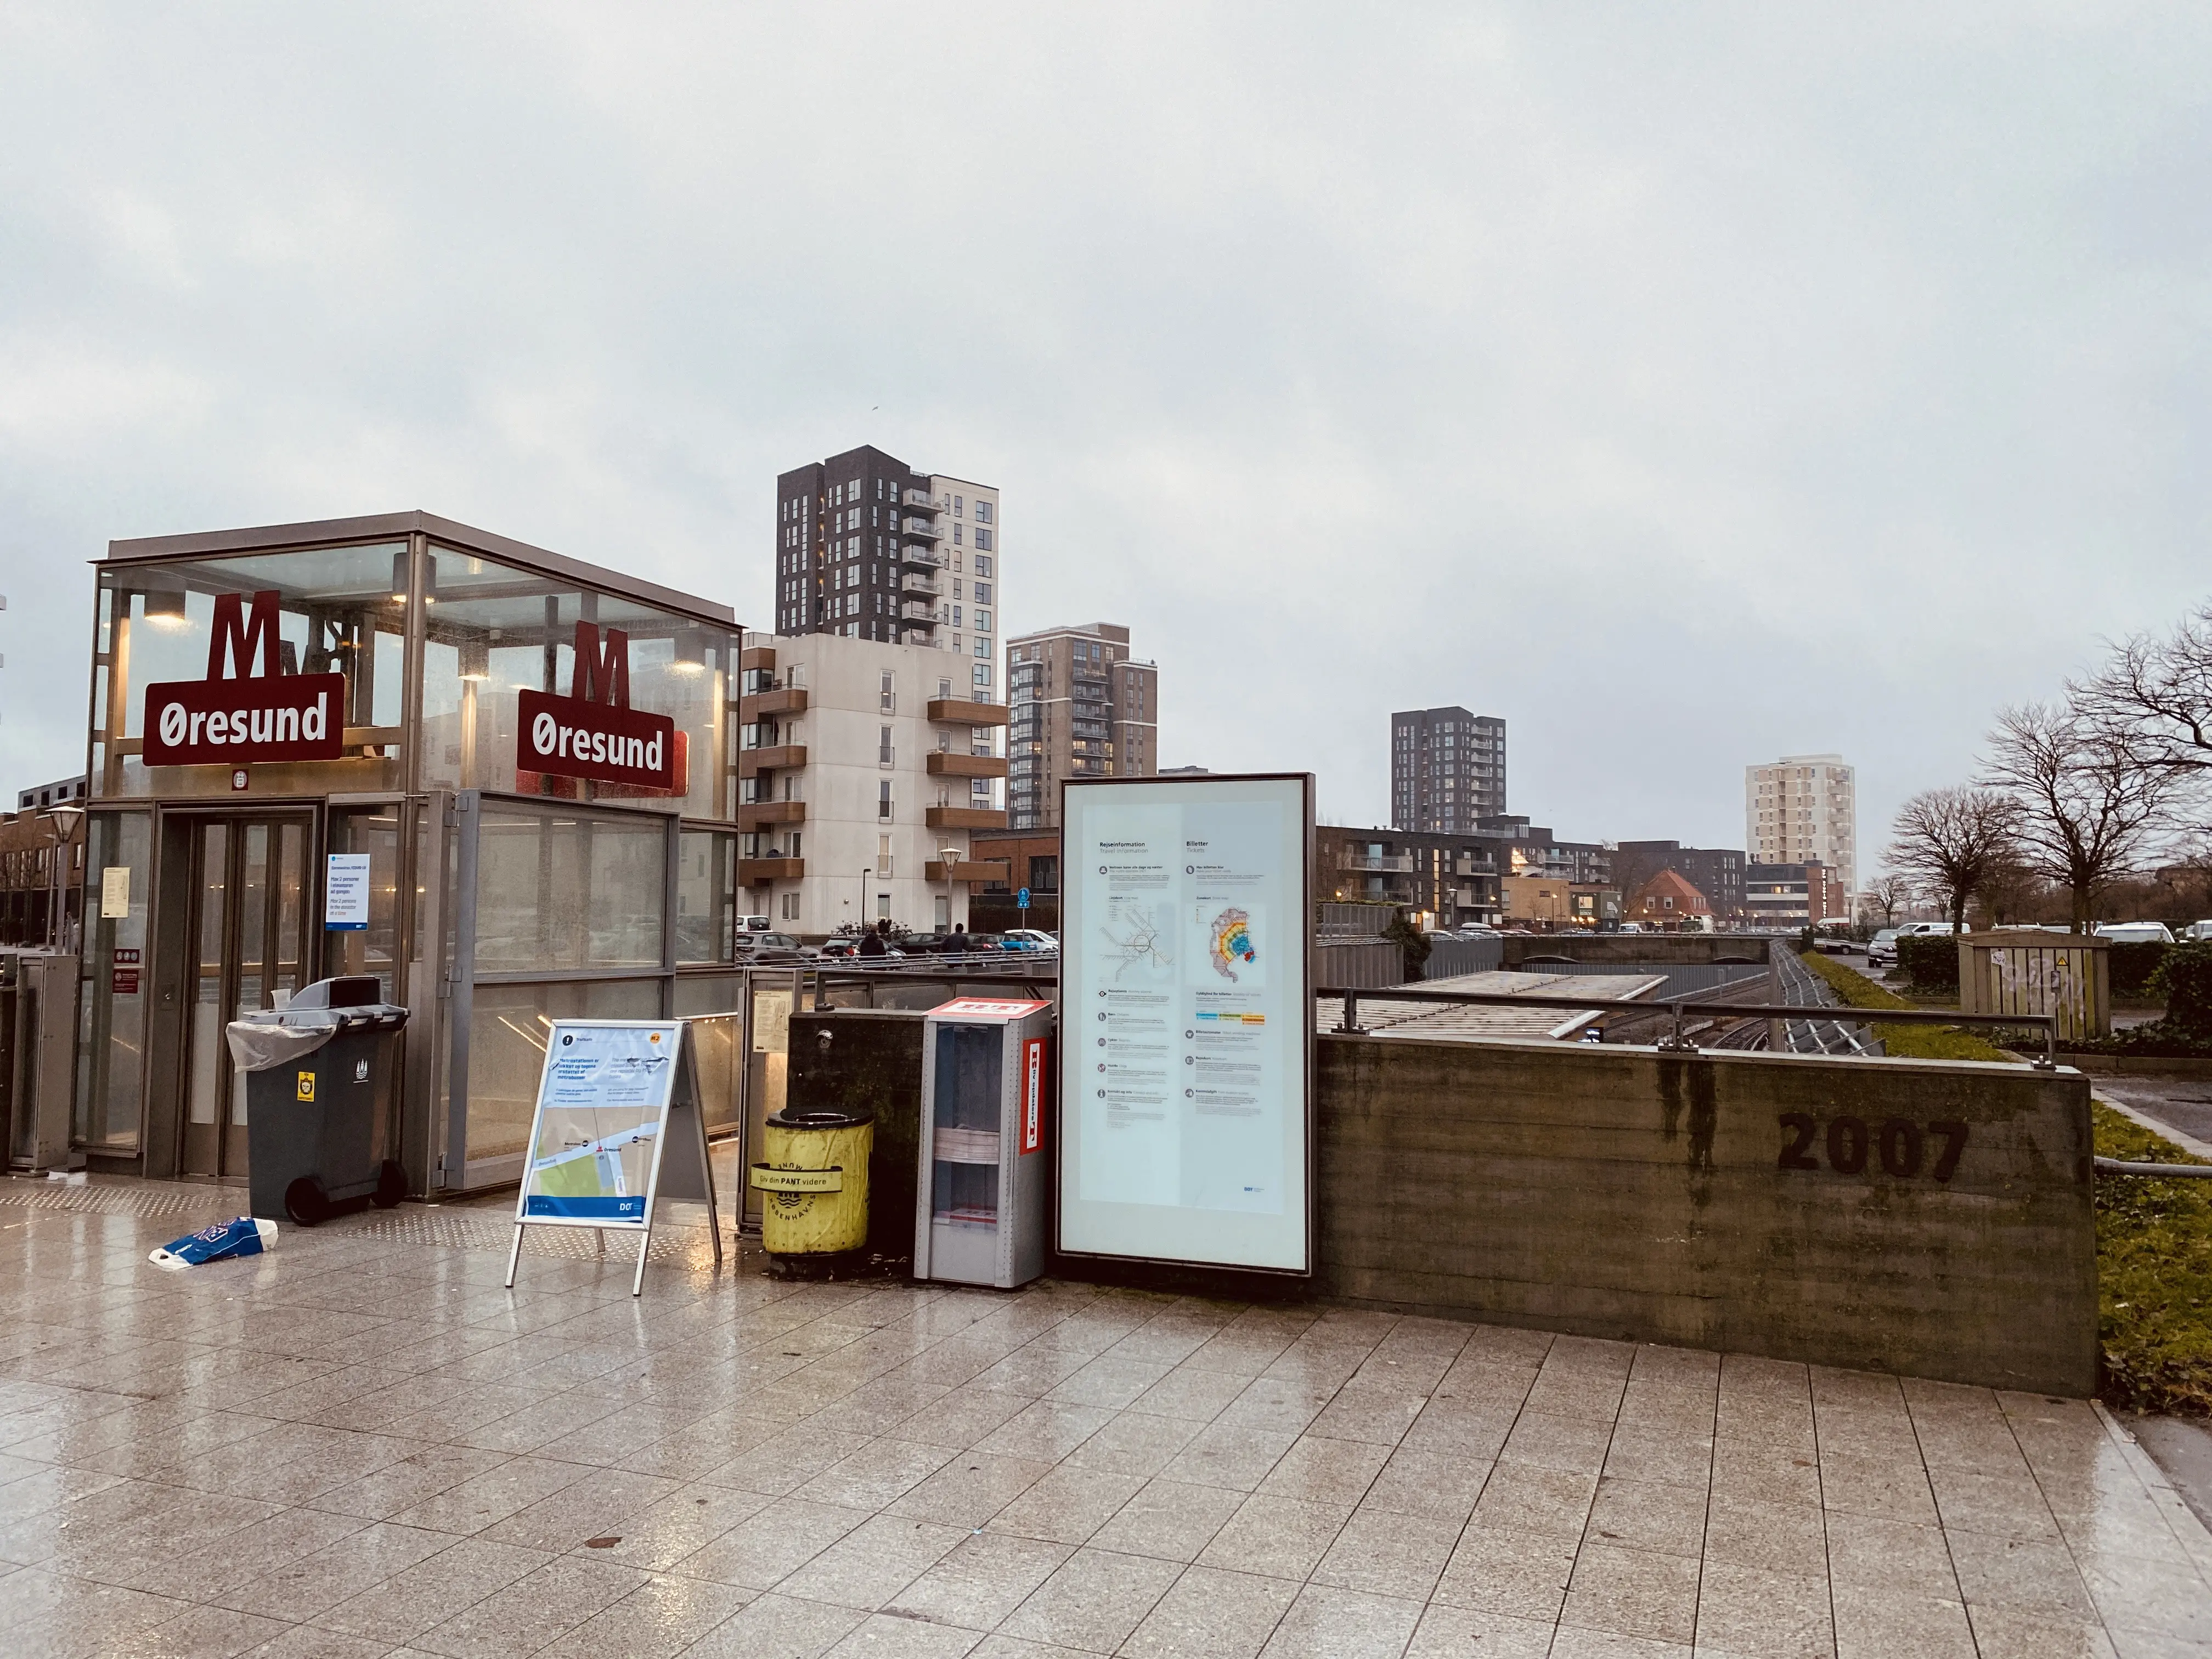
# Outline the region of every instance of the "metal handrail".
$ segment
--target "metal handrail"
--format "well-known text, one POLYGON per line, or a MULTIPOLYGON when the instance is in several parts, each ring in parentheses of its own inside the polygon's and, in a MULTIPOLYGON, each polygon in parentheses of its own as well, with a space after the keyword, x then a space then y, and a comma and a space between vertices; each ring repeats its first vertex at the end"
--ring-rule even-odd
MULTIPOLYGON (((1673 1033, 1657 1047, 1694 1053, 1697 1046, 1684 1035, 1684 1010, 1700 1015, 1720 1014, 1740 1018, 1804 1020, 1808 1011, 1802 1006, 1705 1002, 1677 997, 1664 1002, 1608 1001, 1601 999, 1432 990, 1407 988, 1324 988, 1316 990, 1316 997, 1342 997, 1346 1006, 1339 1034, 1364 1035, 1356 1018, 1359 998, 1404 1002, 1555 1008, 1601 1013, 1636 1011, 1673 1017, 1673 1033)), ((2057 1015, 1982 1015, 1917 1010, 1838 1008, 1855 1024, 1901 1023, 1949 1026, 1978 1025, 1998 1029, 2043 1028, 2045 1058, 2031 1062, 2039 1069, 2057 1069, 2057 1015)))
POLYGON ((2092 1159, 2094 1171, 2100 1174, 2161 1178, 2174 1177, 2212 1178, 2212 1163, 2199 1164, 2174 1164, 2133 1162, 2098 1157, 2092 1159))

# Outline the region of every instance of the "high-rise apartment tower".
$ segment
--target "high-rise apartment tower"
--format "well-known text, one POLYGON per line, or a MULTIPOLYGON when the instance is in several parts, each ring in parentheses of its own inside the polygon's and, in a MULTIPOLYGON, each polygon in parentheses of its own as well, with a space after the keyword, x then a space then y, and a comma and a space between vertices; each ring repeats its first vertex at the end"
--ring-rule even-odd
POLYGON ((996 702, 1000 602, 1003 577, 999 492, 995 488, 945 476, 921 474, 884 452, 866 446, 779 475, 777 490, 775 632, 785 637, 824 632, 889 643, 935 647, 961 657, 961 695, 996 702))
POLYGON ((1855 775, 1840 755, 1828 753, 1781 757, 1777 763, 1746 768, 1747 850, 1753 865, 1801 865, 1814 860, 1825 864, 1847 893, 1856 891, 1855 775))
POLYGON ((1048 629, 1017 637, 1009 645, 1008 806, 1012 830, 1056 829, 1059 823, 1059 786, 1063 778, 1157 775, 1157 667, 1132 659, 1127 628, 1103 623, 1048 629))
POLYGON ((1506 813, 1506 723, 1499 718, 1476 715, 1462 707, 1393 713, 1391 717, 1392 827, 1412 831, 1455 834, 1472 830, 1479 819, 1506 813))

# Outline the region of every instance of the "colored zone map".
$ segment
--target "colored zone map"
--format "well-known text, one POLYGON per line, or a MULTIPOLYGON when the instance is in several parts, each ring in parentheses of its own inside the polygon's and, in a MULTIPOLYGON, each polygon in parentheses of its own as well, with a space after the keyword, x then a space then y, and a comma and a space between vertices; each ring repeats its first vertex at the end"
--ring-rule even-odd
POLYGON ((1234 982, 1239 979, 1234 967, 1239 963, 1249 963, 1256 960, 1256 948, 1251 937, 1250 919, 1246 910, 1231 907, 1220 913, 1211 924, 1209 960, 1216 973, 1234 982))

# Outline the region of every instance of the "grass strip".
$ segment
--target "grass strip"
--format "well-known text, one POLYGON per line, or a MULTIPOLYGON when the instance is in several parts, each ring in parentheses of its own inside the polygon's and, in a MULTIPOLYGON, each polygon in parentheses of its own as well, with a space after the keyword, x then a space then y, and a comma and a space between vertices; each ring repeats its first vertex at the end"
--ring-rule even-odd
MULTIPOLYGON (((2100 1396, 2112 1405, 2137 1411, 2199 1417, 2212 1416, 2212 1180, 2098 1176, 2095 1185, 2100 1299, 2100 1396)), ((2098 1155, 2130 1162, 2203 1163, 2103 1103, 2092 1102, 2094 1142, 2098 1155)))
MULTIPOLYGON (((1893 1057, 2019 1063, 2017 1057, 1963 1030, 1928 1024, 1887 1024, 1874 1022, 1873 1028, 1882 1040, 1886 1053, 1893 1057)), ((1827 981, 1849 1007, 1866 1010, 1894 1009, 1917 1012, 1915 1004, 1890 992, 1845 964, 1818 953, 1808 953, 1800 958, 1806 967, 1827 981)))

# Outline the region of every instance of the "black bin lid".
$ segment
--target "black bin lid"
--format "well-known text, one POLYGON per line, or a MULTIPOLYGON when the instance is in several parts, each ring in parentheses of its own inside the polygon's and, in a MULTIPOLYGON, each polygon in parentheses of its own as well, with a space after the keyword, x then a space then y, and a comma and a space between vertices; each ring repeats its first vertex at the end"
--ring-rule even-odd
POLYGON ((287 1006, 292 1009, 329 1009, 375 1006, 381 1002, 380 984, 374 975, 343 975, 314 981, 293 994, 287 1006))
POLYGON ((767 1124, 779 1128, 826 1131, 859 1127, 873 1122, 874 1114, 871 1110, 848 1111, 824 1108, 802 1109, 787 1108, 766 1118, 767 1124))

